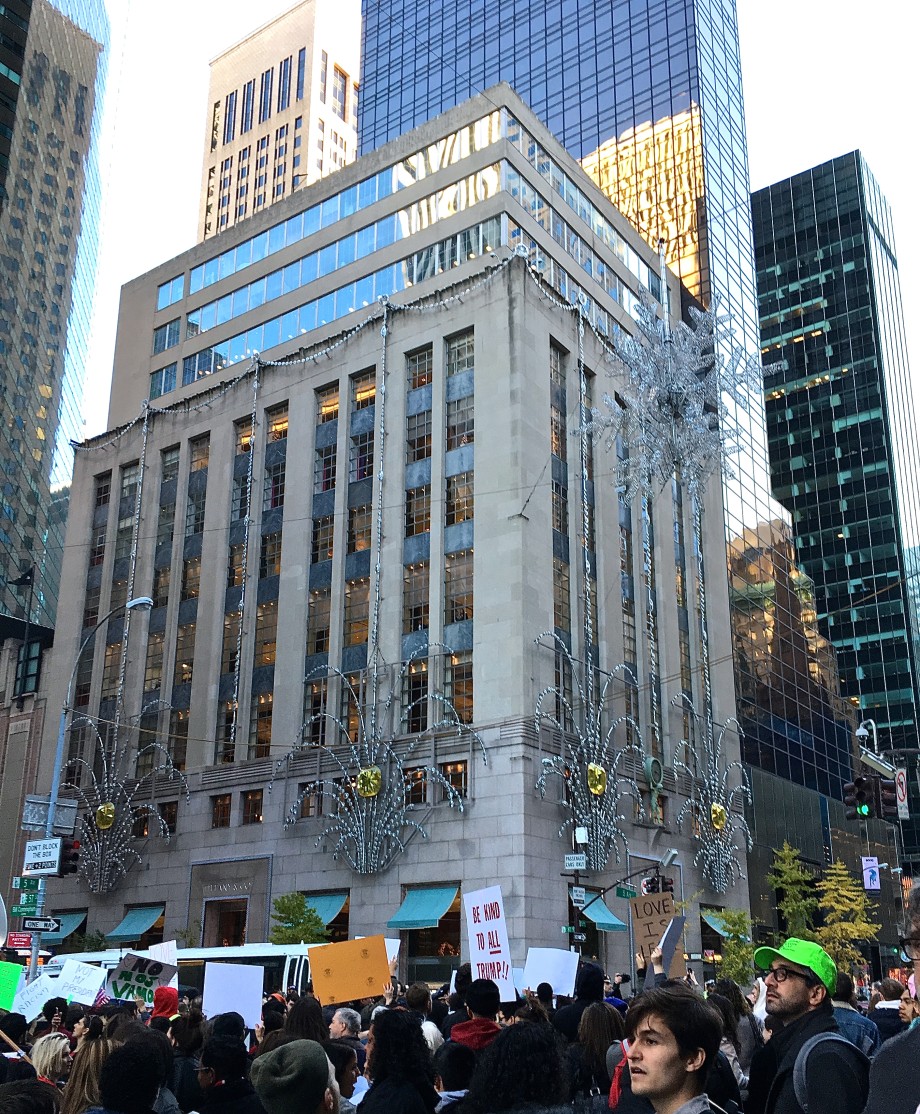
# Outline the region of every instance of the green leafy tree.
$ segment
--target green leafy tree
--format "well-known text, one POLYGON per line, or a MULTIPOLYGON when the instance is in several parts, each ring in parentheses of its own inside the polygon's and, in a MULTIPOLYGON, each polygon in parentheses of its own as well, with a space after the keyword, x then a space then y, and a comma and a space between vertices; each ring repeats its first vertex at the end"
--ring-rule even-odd
POLYGON ((718 911, 718 917, 723 927, 722 958, 719 970, 720 977, 731 979, 742 987, 752 982, 754 976, 753 967, 753 957, 755 948, 752 939, 752 925, 750 915, 742 910, 727 909, 718 911))
POLYGON ((771 870, 766 877, 767 882, 778 892, 777 908, 786 922, 787 935, 812 940, 816 937, 812 926, 814 914, 818 906, 818 899, 815 892, 815 876, 803 863, 799 850, 785 841, 781 849, 774 849, 774 862, 771 870))
POLYGON ((869 900, 860 880, 856 879, 841 860, 837 860, 827 868, 816 886, 818 893, 818 908, 823 917, 823 925, 816 930, 815 936, 821 945, 833 958, 839 969, 848 972, 851 966, 864 963, 864 957, 856 945, 857 941, 874 942, 882 925, 870 919, 878 908, 869 900))
POLYGON ((93 930, 83 933, 75 933, 66 938, 57 950, 59 954, 79 953, 101 951, 106 950, 109 946, 103 933, 99 931, 93 930))
POLYGON ((296 892, 279 896, 273 900, 272 925, 269 935, 270 943, 277 944, 319 943, 327 941, 328 933, 325 925, 312 906, 308 904, 304 895, 296 892))

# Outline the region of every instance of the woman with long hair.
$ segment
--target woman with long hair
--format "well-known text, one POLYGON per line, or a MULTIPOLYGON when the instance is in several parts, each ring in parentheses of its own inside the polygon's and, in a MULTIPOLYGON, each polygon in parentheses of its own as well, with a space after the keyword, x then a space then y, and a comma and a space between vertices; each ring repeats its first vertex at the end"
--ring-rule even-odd
POLYGON ((737 1037, 738 1019, 733 1003, 726 997, 718 993, 710 993, 706 1001, 719 1013, 722 1022, 723 1034, 719 1050, 725 1055, 740 1090, 746 1089, 748 1080, 739 1062, 737 1037))
POLYGON ((577 1032, 578 1040, 570 1046, 567 1052, 572 1078, 571 1097, 609 1094, 611 1081, 606 1064, 607 1052, 610 1046, 624 1037, 625 1027, 619 1011, 608 1002, 593 1002, 583 1011, 577 1032))
POLYGON ((101 1106, 99 1083, 102 1066, 109 1055, 117 1046, 116 1042, 105 1037, 102 1019, 91 1015, 87 1020, 86 1027, 74 1056, 69 1077, 65 1088, 61 1114, 83 1114, 91 1108, 101 1106))
POLYGON ((756 1017, 750 1002, 737 984, 731 979, 724 978, 716 980, 712 993, 719 995, 728 1000, 732 1007, 737 1020, 734 1029, 734 1045, 741 1070, 745 1075, 749 1075, 751 1060, 756 1050, 764 1044, 763 1026, 761 1021, 756 1017))
POLYGON ((400 1009, 383 1009, 371 1021, 367 1047, 366 1071, 372 1082, 361 1103, 362 1114, 432 1114, 441 1099, 433 1085, 434 1075, 431 1053, 422 1031, 419 1015, 400 1009))
POLYGON ((320 1043, 329 1040, 329 1027, 323 1020, 322 1008, 316 999, 308 996, 300 999, 290 1009, 285 1018, 284 1025, 284 1031, 298 1039, 312 1040, 320 1043))
POLYGON ((568 1103, 569 1077, 558 1036, 552 1027, 539 1024, 525 1023, 510 1026, 502 1030, 482 1053, 475 1069, 463 1107, 464 1114, 499 1114, 536 1107, 553 1109, 564 1106, 569 1112, 574 1108, 568 1103))
POLYGON ((38 1039, 33 1046, 30 1055, 37 1077, 41 1080, 61 1087, 68 1076, 71 1064, 70 1037, 62 1032, 52 1032, 38 1039))
POLYGON ((172 1019, 167 1035, 173 1049, 172 1090, 183 1114, 198 1109, 202 1094, 197 1078, 200 1054, 205 1038, 205 1029, 203 1015, 199 1009, 189 1008, 188 1013, 172 1019))

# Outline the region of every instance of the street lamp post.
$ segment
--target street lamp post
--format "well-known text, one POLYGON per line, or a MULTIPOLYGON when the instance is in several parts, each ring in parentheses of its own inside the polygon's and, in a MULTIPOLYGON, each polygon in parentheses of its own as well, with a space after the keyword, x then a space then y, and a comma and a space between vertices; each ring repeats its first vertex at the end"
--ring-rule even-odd
MULTIPOLYGON (((76 674, 84 649, 92 642, 98 630, 120 611, 149 610, 154 605, 150 596, 140 596, 117 606, 104 615, 85 635, 80 645, 74 662, 60 716, 48 809, 44 835, 46 839, 53 838, 56 812, 60 791, 68 715, 72 712, 71 703, 76 674)), ((32 932, 29 981, 37 976, 41 933, 32 932)), ((46 881, 44 876, 39 876, 35 916, 41 918, 44 913, 46 881)))
POLYGON ((874 719, 866 719, 860 723, 855 732, 856 739, 862 740, 869 739, 870 731, 866 729, 871 729, 871 735, 873 743, 873 749, 876 755, 879 755, 877 726, 874 719))

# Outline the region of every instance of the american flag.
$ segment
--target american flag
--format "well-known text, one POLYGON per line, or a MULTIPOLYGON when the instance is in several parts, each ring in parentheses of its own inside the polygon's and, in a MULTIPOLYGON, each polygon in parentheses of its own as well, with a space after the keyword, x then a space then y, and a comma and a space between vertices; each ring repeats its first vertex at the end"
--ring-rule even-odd
POLYGON ((106 990, 106 984, 104 983, 100 988, 94 1000, 93 1007, 98 1008, 104 1006, 110 1003, 111 999, 106 990))

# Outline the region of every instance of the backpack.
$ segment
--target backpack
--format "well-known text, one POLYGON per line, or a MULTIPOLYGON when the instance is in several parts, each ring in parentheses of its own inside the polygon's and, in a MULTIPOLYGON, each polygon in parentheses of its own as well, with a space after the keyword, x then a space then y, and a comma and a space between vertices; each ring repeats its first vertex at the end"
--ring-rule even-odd
MULTIPOLYGON (((848 1062, 858 1080, 863 1100, 860 1105, 864 1107, 868 1098, 870 1061, 864 1052, 838 1033, 824 1032, 816 1035, 807 1040, 797 1054, 793 1071, 793 1083, 795 1097, 804 1114, 809 1114, 807 1083, 806 1084, 808 1057, 815 1047, 826 1042, 833 1042, 838 1046, 837 1051, 846 1054, 842 1058, 848 1062)), ((832 1110, 838 1108, 833 1095, 827 1096, 833 1105, 832 1110)), ((812 1114, 820 1114, 816 1111, 812 1114)))

